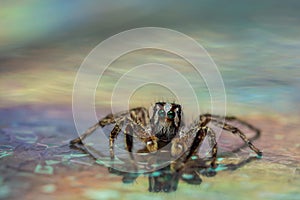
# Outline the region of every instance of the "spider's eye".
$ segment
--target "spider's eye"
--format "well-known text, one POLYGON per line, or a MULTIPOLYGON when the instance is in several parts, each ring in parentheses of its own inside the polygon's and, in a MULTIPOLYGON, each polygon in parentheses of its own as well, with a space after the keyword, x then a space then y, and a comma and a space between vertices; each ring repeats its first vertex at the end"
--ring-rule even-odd
POLYGON ((174 111, 170 111, 167 113, 167 117, 170 119, 173 119, 175 116, 175 112, 174 111))
POLYGON ((164 117, 165 115, 165 111, 162 109, 158 111, 158 115, 161 117, 164 117))

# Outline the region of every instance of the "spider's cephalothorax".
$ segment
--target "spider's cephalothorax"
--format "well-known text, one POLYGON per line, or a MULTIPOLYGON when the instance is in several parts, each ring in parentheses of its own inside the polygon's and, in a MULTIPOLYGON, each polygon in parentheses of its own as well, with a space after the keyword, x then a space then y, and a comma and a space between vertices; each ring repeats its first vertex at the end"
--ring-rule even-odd
POLYGON ((150 122, 152 134, 153 134, 157 137, 159 141, 166 143, 169 143, 177 134, 180 127, 181 121, 182 112, 180 104, 161 102, 156 102, 153 108, 153 113, 151 117, 150 122))

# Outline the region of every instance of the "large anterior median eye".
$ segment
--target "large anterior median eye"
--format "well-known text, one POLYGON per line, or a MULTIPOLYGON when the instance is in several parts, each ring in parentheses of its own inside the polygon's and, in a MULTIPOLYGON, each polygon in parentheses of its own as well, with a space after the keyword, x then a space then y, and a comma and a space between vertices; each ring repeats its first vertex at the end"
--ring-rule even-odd
POLYGON ((165 117, 165 111, 162 109, 158 111, 159 118, 160 117, 165 117))
POLYGON ((167 113, 167 117, 170 119, 173 119, 175 116, 175 112, 174 111, 170 111, 167 113))

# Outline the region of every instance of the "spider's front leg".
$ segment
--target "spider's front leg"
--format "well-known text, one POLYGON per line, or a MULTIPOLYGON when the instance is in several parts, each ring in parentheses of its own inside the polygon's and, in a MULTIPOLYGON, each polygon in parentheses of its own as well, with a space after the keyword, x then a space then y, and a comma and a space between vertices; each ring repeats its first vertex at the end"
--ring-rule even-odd
POLYGON ((176 156, 176 157, 180 156, 178 153, 185 155, 186 156, 181 156, 180 160, 183 164, 187 163, 190 158, 194 155, 201 146, 206 136, 208 136, 209 140, 209 144, 211 149, 211 165, 212 169, 217 167, 216 163, 218 146, 217 145, 215 132, 207 126, 211 119, 204 116, 200 116, 200 121, 194 124, 192 128, 181 137, 177 139, 176 137, 172 142, 172 150, 171 152, 173 157, 176 156), (192 135, 193 137, 194 135, 193 141, 189 148, 187 148, 188 141, 192 135))
POLYGON ((180 138, 176 138, 172 141, 171 154, 174 157, 178 158, 173 164, 173 168, 177 170, 178 171, 180 171, 190 159, 193 155, 195 155, 197 151, 201 146, 203 142, 206 137, 209 137, 209 143, 211 148, 212 146, 212 158, 210 166, 213 168, 216 168, 217 150, 217 143, 215 139, 215 133, 208 127, 206 127, 207 121, 206 123, 202 123, 198 124, 197 125, 196 127, 191 129, 184 137, 180 138), (188 138, 192 135, 196 135, 195 136, 192 143, 189 148, 187 147, 188 141, 187 143, 188 138))
POLYGON ((114 159, 115 155, 114 154, 114 144, 115 140, 120 132, 122 128, 121 127, 119 124, 116 124, 110 133, 109 142, 110 151, 110 155, 111 159, 114 159))
POLYGON ((217 166, 216 162, 217 158, 217 154, 218 148, 216 140, 216 136, 215 132, 211 129, 207 127, 207 134, 209 137, 209 143, 212 151, 211 154, 212 161, 211 162, 211 166, 212 168, 216 168, 217 166))
POLYGON ((113 132, 119 132, 116 130, 120 129, 120 126, 127 120, 133 123, 137 124, 141 126, 146 126, 149 122, 149 117, 147 109, 142 107, 137 107, 139 108, 134 108, 127 111, 121 112, 114 115, 110 114, 98 121, 98 122, 88 129, 80 136, 70 141, 71 146, 72 145, 77 144, 82 144, 82 141, 87 137, 91 135, 96 129, 100 127, 102 128, 106 126, 107 125, 116 123, 116 127, 115 125, 113 132))
POLYGON ((206 136, 207 137, 208 135, 209 139, 209 142, 210 146, 212 149, 212 153, 211 157, 212 157, 211 163, 211 167, 214 168, 216 168, 217 150, 217 143, 215 138, 215 134, 213 130, 206 126, 200 126, 193 141, 188 153, 184 161, 185 162, 187 162, 196 152, 201 146, 206 136))

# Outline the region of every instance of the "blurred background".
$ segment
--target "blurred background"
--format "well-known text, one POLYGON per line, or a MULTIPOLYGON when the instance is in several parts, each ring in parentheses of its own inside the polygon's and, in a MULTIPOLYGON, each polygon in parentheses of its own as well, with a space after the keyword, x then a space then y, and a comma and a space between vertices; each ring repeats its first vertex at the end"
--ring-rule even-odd
MULTIPOLYGON (((253 0, 249 1, 229 0, 220 1, 214 0, 176 1, 140 1, 136 0, 120 1, 104 1, 30 0, 24 1, 0 0, 0 114, 2 135, 0 139, 2 152, 9 152, 4 145, 11 145, 11 152, 15 151, 14 156, 1 156, 0 161, 2 163, 0 185, 0 198, 19 197, 23 194, 29 199, 35 195, 51 199, 58 191, 60 197, 69 197, 71 191, 76 189, 58 189, 58 177, 54 178, 35 176, 31 178, 31 184, 24 186, 13 186, 21 180, 18 175, 4 176, 8 171, 12 173, 12 167, 8 168, 3 166, 14 166, 16 170, 25 173, 13 163, 19 163, 14 159, 19 158, 16 148, 20 144, 10 138, 17 138, 8 135, 24 134, 24 128, 34 135, 42 134, 44 139, 51 135, 51 143, 56 144, 61 136, 64 143, 76 135, 72 117, 72 91, 77 71, 84 59, 95 46, 109 37, 129 29, 141 27, 162 27, 179 31, 193 38, 206 49, 220 70, 225 86, 227 97, 227 110, 229 114, 240 116, 250 121, 263 130, 263 136, 256 144, 266 152, 266 161, 252 165, 235 178, 241 181, 235 184, 240 188, 239 192, 249 190, 251 197, 270 199, 299 199, 299 167, 300 137, 299 131, 300 97, 299 89, 300 85, 300 1, 294 0, 253 0), (42 189, 37 185, 41 182, 53 181, 50 185, 45 183, 42 189), (286 186, 279 187, 279 182, 286 186), (262 174, 266 176, 257 180, 262 174), (274 179, 276 175, 281 181, 274 179), (20 191, 14 194, 16 188, 20 191), (34 129, 38 126, 44 128, 34 129)), ((208 199, 216 199, 219 193, 226 191, 225 199, 234 199, 237 189, 228 186, 216 177, 217 183, 211 180, 199 190, 208 199)), ((120 194, 115 191, 131 191, 130 187, 120 189, 108 184, 103 193, 97 190, 90 190, 78 193, 87 198, 95 199, 102 198, 120 199, 120 194)), ((198 193, 192 193, 196 188, 186 186, 190 197, 199 197, 198 193)), ((142 196, 147 187, 143 188, 139 185, 134 191, 142 196)), ((36 168, 28 166, 25 171, 30 174, 36 168)), ((154 196, 158 199, 173 198, 176 196, 154 196)), ((184 196, 188 193, 181 191, 178 196, 184 196)), ((32 157, 32 161, 41 159, 41 157, 32 157)), ((95 189, 100 185, 89 185, 95 189)), ((144 197, 153 198, 146 193, 144 197)), ((36 140, 28 140, 32 144, 36 140)), ((228 180, 235 181, 227 176, 228 180)), ((66 177, 66 181, 72 178, 66 177)), ((74 174, 70 176, 76 178, 74 174)))
POLYGON ((221 71, 228 97, 228 105, 249 107, 249 111, 259 108, 277 112, 299 114, 299 81, 297 81, 299 76, 300 34, 299 22, 300 18, 298 1, 253 1, 249 2, 231 1, 192 1, 188 3, 177 1, 158 1, 144 2, 136 1, 92 2, 88 3, 81 1, 36 1, 32 0, 23 2, 1 1, 0 11, 1 15, 0 21, 1 27, 0 37, 1 97, 1 107, 11 106, 23 104, 61 104, 70 105, 73 84, 76 73, 83 60, 92 49, 102 41, 115 34, 132 28, 152 26, 170 28, 184 33, 193 38, 207 50, 221 71))

